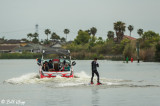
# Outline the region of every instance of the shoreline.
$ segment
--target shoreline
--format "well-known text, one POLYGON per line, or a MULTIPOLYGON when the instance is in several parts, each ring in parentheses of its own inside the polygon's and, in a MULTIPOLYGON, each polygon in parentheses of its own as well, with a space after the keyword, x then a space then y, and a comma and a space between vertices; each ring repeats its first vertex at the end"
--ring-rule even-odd
MULTIPOLYGON (((89 55, 85 54, 87 55, 81 54, 83 55, 77 55, 71 54, 72 58, 72 60, 93 60, 94 58, 98 58, 98 60, 104 60, 119 61, 125 61, 127 60, 125 60, 123 55, 105 55, 105 56, 101 54, 99 55, 95 54, 89 55)), ((42 56, 42 54, 40 53, 20 53, 22 54, 18 53, 1 53, 0 55, 0 59, 32 59, 41 58, 42 56)), ((152 59, 146 60, 140 59, 141 61, 146 62, 157 62, 154 58, 152 59)), ((49 55, 45 58, 55 58, 59 56, 56 55, 49 55)), ((135 61, 137 61, 137 59, 132 59, 135 61)), ((128 61, 130 61, 130 57, 129 59, 128 61)))

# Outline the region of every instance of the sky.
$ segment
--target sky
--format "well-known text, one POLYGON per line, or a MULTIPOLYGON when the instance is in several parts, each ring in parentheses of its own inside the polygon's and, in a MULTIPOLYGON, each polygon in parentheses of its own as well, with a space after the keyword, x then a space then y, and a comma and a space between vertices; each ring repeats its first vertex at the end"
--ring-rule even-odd
MULTIPOLYGON (((16 39, 27 38, 27 33, 35 33, 36 30, 34 25, 38 24, 38 32, 41 39, 45 39, 48 37, 44 33, 44 29, 49 29, 53 32, 55 32, 61 37, 65 37, 63 30, 66 28, 70 30, 67 40, 73 40, 77 35, 78 30, 86 30, 92 27, 97 27, 97 32, 96 36, 105 39, 107 38, 107 31, 113 31, 113 23, 120 21, 126 23, 126 27, 129 25, 133 25, 134 29, 131 36, 137 38, 139 37, 137 33, 137 29, 141 28, 145 31, 151 30, 157 32, 155 33, 160 33, 160 0, 0 0, 0 38, 4 36, 7 39, 16 39)), ((126 28, 125 35, 129 35, 128 29, 126 28)))

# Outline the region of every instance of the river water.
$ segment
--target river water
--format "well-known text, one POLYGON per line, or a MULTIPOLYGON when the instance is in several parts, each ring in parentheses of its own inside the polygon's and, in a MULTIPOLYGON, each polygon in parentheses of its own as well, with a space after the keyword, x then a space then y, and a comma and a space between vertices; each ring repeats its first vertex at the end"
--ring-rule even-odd
MULTIPOLYGON (((104 85, 89 85, 91 74, 91 60, 76 60, 76 67, 75 65, 74 70, 75 78, 60 78, 62 77, 54 78, 50 78, 40 79, 38 71, 39 67, 36 63, 36 60, 20 60, 14 59, 12 60, 0 60, 0 104, 5 106, 10 105, 15 106, 19 106, 23 105, 28 106, 72 106, 160 106, 160 63, 148 62, 145 63, 143 62, 138 63, 134 61, 133 63, 124 63, 121 61, 117 61, 97 60, 100 66, 98 69, 100 76, 100 80, 104 85)), ((95 75, 94 80, 96 84, 96 77, 95 75)))

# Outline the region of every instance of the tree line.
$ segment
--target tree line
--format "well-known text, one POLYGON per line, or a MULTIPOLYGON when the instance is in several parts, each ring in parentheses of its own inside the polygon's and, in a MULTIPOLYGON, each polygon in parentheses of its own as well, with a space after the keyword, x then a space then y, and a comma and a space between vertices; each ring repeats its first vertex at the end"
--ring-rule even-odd
MULTIPOLYGON (((95 57, 97 57, 101 59, 123 60, 127 57, 137 59, 137 45, 140 50, 139 55, 141 60, 146 61, 160 61, 160 35, 157 33, 151 30, 147 31, 145 31, 141 28, 137 29, 137 33, 140 37, 139 38, 135 40, 131 40, 124 37, 126 29, 128 29, 130 33, 129 35, 132 36, 132 31, 135 30, 133 25, 128 25, 127 27, 125 22, 120 21, 116 21, 118 22, 113 23, 113 30, 108 31, 106 34, 106 39, 101 38, 103 37, 98 37, 96 36, 97 32, 98 31, 96 27, 93 27, 85 30, 81 30, 81 29, 77 32, 77 36, 74 39, 72 43, 66 43, 62 48, 71 50, 71 55, 77 59, 92 59, 95 57)), ((67 37, 70 32, 70 30, 68 29, 64 29, 63 31, 66 36, 65 38, 60 36, 55 33, 57 32, 51 32, 50 29, 45 29, 44 32, 47 38, 43 40, 43 44, 47 44, 46 45, 50 44, 50 40, 49 39, 62 41, 63 42, 67 42, 67 37)), ((40 43, 38 33, 29 33, 28 32, 27 37, 29 40, 26 41, 36 43, 40 43)))
MULTIPOLYGON (((51 32, 50 29, 45 29, 45 31, 44 32, 47 37, 44 41, 41 41, 42 42, 45 44, 50 44, 50 42, 48 37, 50 36, 51 41, 52 40, 56 40, 56 41, 60 40, 62 42, 66 42, 67 40, 67 35, 69 34, 70 30, 68 29, 64 29, 63 33, 64 32, 65 35, 66 33, 66 38, 62 37, 61 37, 57 34, 55 33, 57 32, 51 32)), ((41 42, 40 41, 39 40, 39 35, 40 34, 36 33, 31 34, 33 33, 28 33, 27 35, 27 39, 28 38, 30 42, 37 43, 41 42)))
MULTIPOLYGON (((77 35, 73 42, 71 44, 65 45, 64 46, 65 49, 70 49, 73 57, 77 58, 78 59, 93 59, 94 57, 98 57, 102 59, 108 59, 123 60, 127 57, 137 59, 137 43, 140 49, 140 59, 144 61, 160 61, 160 52, 159 48, 160 44, 160 36, 159 34, 155 32, 150 30, 145 32, 144 31, 142 28, 137 29, 137 34, 141 37, 135 40, 131 40, 123 37, 125 36, 124 34, 126 30, 126 25, 125 23, 121 21, 116 21, 118 22, 113 23, 113 30, 115 31, 108 31, 106 40, 101 37, 96 37, 97 28, 93 27, 87 30, 79 30, 77 35)), ((130 25, 127 27, 130 32, 130 37, 133 30, 134 30, 134 26, 132 25, 130 25)))

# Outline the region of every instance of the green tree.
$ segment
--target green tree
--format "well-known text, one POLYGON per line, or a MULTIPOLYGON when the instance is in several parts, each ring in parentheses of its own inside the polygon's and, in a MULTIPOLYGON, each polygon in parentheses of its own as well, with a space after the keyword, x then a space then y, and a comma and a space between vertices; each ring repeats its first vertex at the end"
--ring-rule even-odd
POLYGON ((131 37, 131 32, 132 32, 134 28, 131 24, 130 26, 129 24, 128 29, 130 31, 130 35, 131 37))
POLYGON ((50 39, 54 40, 52 39, 56 40, 60 40, 60 36, 59 36, 54 32, 53 32, 50 39))
POLYGON ((64 29, 64 34, 66 34, 66 42, 67 40, 67 34, 69 34, 70 30, 68 29, 64 29))
POLYGON ((63 36, 61 39, 60 37, 61 42, 66 42, 66 40, 63 36))
POLYGON ((108 31, 107 37, 109 38, 107 39, 113 39, 114 37, 114 32, 112 31, 108 31))
POLYGON ((158 42, 156 46, 155 59, 155 60, 160 62, 160 42, 158 42))
POLYGON ((32 42, 34 43, 38 43, 40 41, 36 38, 33 38, 32 42))
POLYGON ((88 46, 89 51, 92 47, 94 47, 96 43, 95 43, 97 39, 95 36, 90 36, 89 43, 89 48, 88 46))
POLYGON ((159 34, 152 31, 147 31, 146 33, 145 31, 142 37, 144 39, 151 39, 159 37, 159 34))
POLYGON ((79 45, 80 44, 85 44, 89 42, 90 36, 86 31, 79 30, 78 33, 77 37, 75 38, 74 42, 79 45))
POLYGON ((103 38, 102 37, 98 37, 97 42, 96 40, 96 44, 100 44, 98 45, 104 44, 103 38))
POLYGON ((45 33, 47 36, 47 42, 48 40, 48 35, 52 33, 51 32, 48 28, 47 30, 46 28, 45 33))
POLYGON ((91 33, 94 37, 97 32, 97 29, 94 27, 93 26, 90 30, 91 33))
POLYGON ((39 34, 38 33, 34 33, 33 36, 35 38, 37 38, 39 34))
POLYGON ((128 43, 124 48, 124 49, 123 53, 124 57, 129 57, 129 58, 133 57, 134 53, 135 53, 135 49, 131 43, 128 43))
POLYGON ((114 29, 116 33, 117 38, 117 42, 120 42, 123 38, 126 26, 124 25, 126 24, 121 21, 118 21, 114 23, 114 29))
POLYGON ((137 32, 139 35, 140 36, 142 36, 143 32, 143 29, 138 29, 137 32))
POLYGON ((27 38, 31 39, 30 40, 30 42, 33 36, 32 32, 31 34, 30 32, 28 35, 27 33, 27 38))
POLYGON ((38 43, 40 41, 36 38, 38 37, 38 33, 34 33, 33 36, 34 37, 32 41, 34 43, 38 43))
POLYGON ((29 41, 25 38, 20 39, 25 42, 27 42, 29 41))
POLYGON ((86 30, 86 31, 90 36, 91 34, 91 30, 86 30))
POLYGON ((121 40, 120 44, 117 46, 119 46, 117 51, 119 51, 119 53, 123 53, 125 46, 131 42, 129 39, 125 38, 126 39, 121 40))

